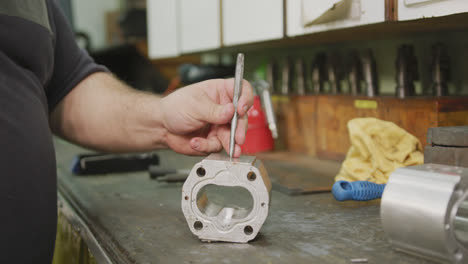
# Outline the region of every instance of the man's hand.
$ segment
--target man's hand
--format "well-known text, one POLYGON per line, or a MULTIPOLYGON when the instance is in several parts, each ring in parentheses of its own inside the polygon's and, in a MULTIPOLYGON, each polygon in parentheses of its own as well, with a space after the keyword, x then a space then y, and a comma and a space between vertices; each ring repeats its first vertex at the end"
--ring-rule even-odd
MULTIPOLYGON (((60 102, 50 115, 50 126, 54 133, 68 140, 90 148, 108 152, 124 152, 147 151, 159 148, 169 147, 178 152, 191 155, 200 155, 220 151, 223 147, 227 152, 229 147, 230 122, 234 114, 234 108, 232 101, 234 86, 234 79, 224 80, 220 79, 207 81, 185 87, 163 98, 156 95, 131 89, 108 73, 94 73, 83 80, 60 102)), ((240 117, 235 137, 237 143, 234 156, 238 157, 241 153, 240 145, 244 143, 247 124, 246 113, 253 103, 253 93, 250 84, 244 80, 242 94, 239 99, 237 111, 240 117)))
MULTIPOLYGON (((178 152, 191 155, 202 155, 213 152, 219 152, 223 147, 227 152, 229 151, 230 123, 235 111, 232 101, 234 90, 234 79, 218 79, 206 81, 188 86, 177 91, 169 95, 161 100, 161 107, 163 123, 168 132, 166 140, 166 144, 172 149, 178 152)), ((247 111, 252 106, 253 100, 253 95, 252 88, 248 82, 244 81, 242 87, 242 93, 239 99, 237 111, 239 115, 238 124, 235 137, 236 143, 234 153, 234 157, 239 157, 241 153, 240 145, 244 144, 247 125, 247 111)))

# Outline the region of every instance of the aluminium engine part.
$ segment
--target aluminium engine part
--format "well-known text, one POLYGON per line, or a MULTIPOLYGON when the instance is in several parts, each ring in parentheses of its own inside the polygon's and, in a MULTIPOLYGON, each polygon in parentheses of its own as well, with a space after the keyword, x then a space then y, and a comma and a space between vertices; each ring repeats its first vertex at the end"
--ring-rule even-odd
POLYGON ((182 193, 182 210, 191 231, 203 241, 220 241, 245 243, 255 238, 267 217, 271 199, 271 183, 263 163, 254 156, 242 156, 231 161, 227 155, 217 153, 209 156, 194 166, 183 186, 182 193))
POLYGON ((394 248, 405 252, 425 257, 442 262, 468 263, 468 169, 466 168, 434 164, 420 165, 397 169, 391 175, 384 191, 381 203, 381 219, 384 230, 394 248))

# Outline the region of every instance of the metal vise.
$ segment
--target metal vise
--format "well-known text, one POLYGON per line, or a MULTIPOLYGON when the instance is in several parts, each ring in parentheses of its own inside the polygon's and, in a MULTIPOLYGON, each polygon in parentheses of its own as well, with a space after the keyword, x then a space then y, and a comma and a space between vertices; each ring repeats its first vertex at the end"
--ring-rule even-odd
POLYGON ((182 210, 191 231, 203 241, 220 241, 245 243, 255 238, 262 226, 268 214, 271 198, 271 183, 265 168, 261 161, 252 156, 244 156, 231 161, 227 155, 217 154, 212 154, 194 166, 183 186, 182 193, 182 210))

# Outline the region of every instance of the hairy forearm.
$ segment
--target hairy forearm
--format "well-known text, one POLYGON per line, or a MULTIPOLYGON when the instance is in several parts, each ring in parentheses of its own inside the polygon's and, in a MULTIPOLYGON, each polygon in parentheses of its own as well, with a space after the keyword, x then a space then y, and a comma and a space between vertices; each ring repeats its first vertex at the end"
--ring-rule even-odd
POLYGON ((162 122, 162 114, 160 110, 160 98, 155 95, 135 90, 130 88, 107 73, 96 73, 89 76, 75 87, 62 101, 51 114, 50 121, 52 132, 72 142, 91 148, 104 151, 117 152, 145 151, 168 146, 166 141, 167 133, 162 122))

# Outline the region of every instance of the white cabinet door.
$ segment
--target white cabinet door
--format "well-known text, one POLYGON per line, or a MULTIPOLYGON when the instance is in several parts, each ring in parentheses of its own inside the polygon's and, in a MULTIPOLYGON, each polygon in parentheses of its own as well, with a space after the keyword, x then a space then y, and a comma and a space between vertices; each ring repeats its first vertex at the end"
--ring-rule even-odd
POLYGON ((283 37, 283 0, 223 0, 222 5, 223 35, 223 43, 227 46, 239 44, 255 42, 274 39, 279 39, 283 37))
POLYGON ((178 23, 178 10, 179 0, 147 0, 147 14, 148 36, 148 54, 151 59, 173 57, 179 55, 179 44, 178 32, 179 28, 178 23))
POLYGON ((188 0, 180 0, 180 26, 181 34, 180 32, 181 50, 183 52, 194 52, 212 49, 219 48, 221 44, 220 13, 220 0, 204 0, 200 1, 188 0))
POLYGON ((457 13, 461 13, 468 12, 468 0, 398 0, 398 20, 408 20, 424 18, 431 17, 444 16, 457 13))
POLYGON ((287 20, 287 36, 295 36, 309 33, 325 31, 368 24, 377 23, 385 21, 385 0, 297 0, 286 0, 287 20), (315 24, 305 26, 305 18, 315 17, 317 17, 315 24))

